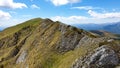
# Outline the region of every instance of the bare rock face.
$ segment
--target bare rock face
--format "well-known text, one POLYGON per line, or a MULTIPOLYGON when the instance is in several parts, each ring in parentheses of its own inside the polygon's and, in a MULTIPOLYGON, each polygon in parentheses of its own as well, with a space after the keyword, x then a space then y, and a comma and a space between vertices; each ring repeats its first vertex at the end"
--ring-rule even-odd
POLYGON ((25 51, 23 51, 18 58, 16 62, 16 64, 20 63, 25 61, 27 54, 27 52, 25 51))
POLYGON ((81 33, 83 33, 82 29, 78 29, 75 27, 71 27, 69 24, 68 26, 64 24, 60 24, 59 26, 59 30, 61 33, 61 37, 59 43, 58 43, 56 48, 60 51, 58 52, 64 52, 72 50, 74 50, 74 49, 78 44, 81 38, 84 37, 84 34, 81 33))
POLYGON ((82 38, 79 42, 79 44, 75 47, 78 48, 81 46, 84 46, 89 45, 90 46, 95 45, 99 45, 101 41, 102 42, 103 42, 107 40, 108 39, 110 39, 106 37, 96 38, 92 38, 86 35, 83 37, 82 38))
POLYGON ((91 54, 88 56, 84 58, 76 60, 72 67, 73 68, 112 68, 119 63, 119 60, 117 55, 114 51, 114 49, 113 51, 110 47, 106 46, 102 46, 98 48, 93 52, 95 53, 91 54))

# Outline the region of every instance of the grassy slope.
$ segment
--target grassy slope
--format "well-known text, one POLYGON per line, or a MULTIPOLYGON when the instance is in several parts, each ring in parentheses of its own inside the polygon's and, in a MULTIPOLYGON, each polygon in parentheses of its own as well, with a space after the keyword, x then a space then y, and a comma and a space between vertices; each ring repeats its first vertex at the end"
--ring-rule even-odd
MULTIPOLYGON (((53 33, 53 37, 50 41, 49 46, 44 43, 44 41, 40 43, 40 45, 35 47, 30 44, 32 44, 31 41, 32 43, 38 34, 38 37, 40 33, 36 32, 38 31, 33 31, 33 33, 28 39, 20 51, 20 53, 12 58, 10 57, 11 58, 1 63, 1 64, 5 66, 4 67, 8 68, 6 67, 11 67, 11 68, 13 67, 17 68, 15 67, 19 68, 21 65, 22 64, 14 64, 16 59, 20 54, 23 50, 28 50, 29 54, 28 53, 28 58, 26 59, 29 59, 25 62, 29 63, 29 67, 33 68, 37 67, 35 68, 39 68, 39 66, 40 66, 44 68, 69 68, 74 61, 76 59, 80 57, 80 56, 84 56, 87 52, 86 49, 85 50, 83 46, 83 48, 74 50, 75 51, 70 51, 63 54, 56 52, 58 51, 53 50, 53 48, 57 41, 59 41, 59 40, 61 33, 60 31, 55 31, 57 32, 53 33)), ((27 26, 33 26, 37 27, 38 25, 39 23, 40 25, 40 20, 42 19, 33 19, 35 20, 31 20, 19 25, 14 26, 4 30, 1 34, 3 34, 3 36, 0 36, 0 38, 7 37, 5 36, 10 36, 16 32, 20 31, 23 28, 27 26)), ((0 57, 3 58, 4 58, 8 57, 15 47, 16 46, 11 46, 13 47, 9 47, 5 49, 0 50, 0 51, 4 51, 0 53, 2 53, 4 54, 0 57), (6 52, 9 51, 8 53, 6 52)), ((49 31, 54 29, 54 28, 59 26, 59 25, 57 22, 55 25, 47 29, 50 29, 46 31, 45 34, 47 36, 51 35, 49 31)), ((23 35, 20 40, 22 41, 26 36, 24 32, 25 31, 22 31, 23 35)), ((39 30, 37 28, 35 29, 39 30)), ((24 68, 24 65, 22 65, 23 66, 24 68)), ((45 31, 44 29, 43 31, 45 31)), ((85 49, 86 48, 87 48, 86 46, 85 49)))
MULTIPOLYGON (((36 19, 30 20, 22 24, 14 26, 4 30, 1 34, 0 32, 0 38, 3 38, 8 36, 12 36, 14 33, 22 31, 20 32, 22 32, 21 36, 20 37, 19 43, 17 45, 3 49, 0 49, 0 54, 3 54, 1 55, 0 56, 1 60, 3 58, 7 58, 5 57, 10 58, 6 60, 1 63, 0 61, 0 65, 4 66, 6 68, 21 68, 19 67, 25 68, 27 66, 30 68, 70 68, 70 67, 76 59, 80 58, 81 57, 85 56, 90 52, 92 52, 95 48, 99 47, 99 45, 95 45, 89 46, 90 45, 82 46, 81 47, 74 50, 69 51, 64 53, 60 53, 56 50, 54 48, 56 45, 60 40, 61 32, 59 31, 54 31, 54 28, 58 29, 59 23, 55 23, 54 25, 50 24, 46 26, 48 27, 43 28, 45 27, 42 28, 42 26, 39 26, 41 21, 41 19, 37 18, 36 19), (25 63, 14 64, 16 60, 23 51, 27 51, 28 53, 25 63), (16 46, 19 47, 21 42, 22 41, 29 35, 26 35, 31 33, 32 32, 32 34, 30 35, 20 49, 19 53, 15 56, 12 56, 12 59, 9 55, 15 50, 16 46), (27 26, 33 26, 31 27, 32 31, 31 30, 26 30, 21 31, 22 28, 26 27, 27 26), (44 40, 40 39, 43 37, 47 39, 44 40), (35 41, 35 44, 32 43, 35 41), (48 41, 46 40, 49 39, 48 41), (53 31, 55 32, 52 32, 53 31), (40 42, 41 41, 43 42, 40 42)), ((87 34, 93 37, 95 37, 89 34, 87 34)), ((107 44, 105 43, 103 42, 103 44, 107 44)), ((70 30, 68 33, 71 32, 70 30)), ((73 30, 72 32, 74 32, 73 30)))
POLYGON ((42 19, 40 18, 34 18, 36 19, 32 19, 21 24, 15 25, 17 26, 10 27, 6 29, 1 32, 0 33, 0 38, 3 38, 12 34, 18 31, 24 27, 29 26, 36 26, 37 28, 37 26, 40 22, 42 19))
MULTIPOLYGON (((18 25, 11 27, 10 27, 6 29, 1 32, 0 33, 0 39, 3 39, 7 37, 9 39, 11 36, 12 38, 14 34, 18 32, 22 32, 22 34, 19 40, 19 42, 15 47, 14 45, 10 47, 6 47, 5 49, 1 48, 3 49, 0 49, 0 60, 4 60, 2 59, 5 58, 3 59, 7 61, 1 63, 9 66, 9 63, 13 61, 14 62, 16 58, 17 57, 10 56, 10 55, 14 50, 16 47, 17 45, 18 47, 20 43, 27 35, 26 34, 30 32, 36 28, 40 23, 42 20, 41 18, 36 18, 31 20, 30 20, 18 25), (32 27, 29 29, 32 29, 30 30, 31 31, 23 31, 25 30, 22 28, 28 27, 28 26, 32 27), (12 57, 14 58, 11 58, 12 57)), ((4 44, 5 47, 7 45, 7 41, 5 46, 4 44)), ((6 38, 5 40, 7 40, 6 38)), ((12 39, 11 40, 12 42, 12 39)))

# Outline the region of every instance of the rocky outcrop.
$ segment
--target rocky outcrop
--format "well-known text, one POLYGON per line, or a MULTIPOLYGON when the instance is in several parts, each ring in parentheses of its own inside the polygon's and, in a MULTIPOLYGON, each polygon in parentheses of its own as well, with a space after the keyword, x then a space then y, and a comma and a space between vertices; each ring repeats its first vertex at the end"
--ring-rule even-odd
POLYGON ((95 45, 99 45, 100 42, 104 42, 110 38, 105 37, 97 38, 93 38, 86 35, 83 37, 82 38, 79 42, 79 44, 75 47, 78 48, 81 46, 85 46, 89 45, 90 46, 95 45))
POLYGON ((58 49, 60 53, 61 52, 65 52, 70 50, 74 50, 75 48, 78 44, 82 37, 86 36, 85 35, 82 30, 83 29, 78 29, 74 27, 68 25, 67 27, 65 24, 61 24, 59 27, 59 29, 61 32, 60 40, 58 44, 57 45, 56 49, 58 49))
POLYGON ((24 50, 20 55, 16 61, 16 64, 24 62, 26 58, 27 54, 26 50, 25 52, 24 50))
POLYGON ((83 32, 87 32, 81 29, 78 29, 75 27, 68 25, 66 25, 62 23, 58 22, 54 22, 49 19, 44 19, 46 20, 41 21, 41 23, 38 27, 37 29, 39 34, 39 36, 38 34, 34 40, 32 45, 36 46, 38 44, 36 43, 41 43, 41 41, 44 41, 46 44, 47 45, 51 42, 53 41, 51 41, 53 37, 54 37, 56 32, 60 33, 59 34, 58 37, 60 38, 56 41, 55 45, 57 46, 54 47, 57 51, 62 52, 66 52, 71 50, 75 50, 74 49, 78 44, 82 37, 84 37, 85 33, 83 32))
POLYGON ((70 68, 112 68, 116 65, 118 65, 119 61, 118 55, 116 54, 114 50, 113 50, 108 46, 102 46, 98 48, 93 52, 95 53, 93 53, 88 56, 87 57, 76 60, 72 67, 70 68))

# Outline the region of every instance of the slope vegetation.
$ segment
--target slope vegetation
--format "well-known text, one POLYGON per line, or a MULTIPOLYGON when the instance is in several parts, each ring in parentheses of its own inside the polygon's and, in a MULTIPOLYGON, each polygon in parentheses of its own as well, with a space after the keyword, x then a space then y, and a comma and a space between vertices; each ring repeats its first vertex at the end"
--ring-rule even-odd
POLYGON ((119 40, 113 39, 114 38, 103 36, 105 37, 101 37, 93 33, 82 30, 84 29, 79 29, 75 27, 68 25, 66 25, 60 22, 53 22, 53 21, 49 19, 45 19, 37 18, 25 22, 21 24, 8 28, 1 32, 0 33, 0 68, 80 68, 84 66, 86 68, 92 68, 101 67, 105 68, 110 65, 112 66, 110 67, 115 67, 119 66, 119 58, 120 58, 119 54, 120 46, 119 47, 120 42, 119 40), (87 61, 86 63, 88 64, 89 65, 85 66, 86 64, 83 62, 87 61), (103 55, 109 55, 107 56, 102 58, 103 55), (108 64, 104 63, 103 61, 105 61, 110 64, 108 64), (109 59, 112 59, 110 62, 107 60, 111 60, 109 59), (109 58, 110 55, 114 55, 110 57, 109 58), (116 61, 115 63, 110 63, 113 62, 116 61), (102 65, 99 64, 100 63, 102 63, 102 65), (99 63, 96 63, 98 62, 99 60, 99 63), (87 62, 91 63, 89 64, 87 62), (98 64, 100 65, 98 66, 97 66, 98 64), (113 59, 112 58, 116 57, 113 59), (109 52, 110 50, 110 54, 109 52))

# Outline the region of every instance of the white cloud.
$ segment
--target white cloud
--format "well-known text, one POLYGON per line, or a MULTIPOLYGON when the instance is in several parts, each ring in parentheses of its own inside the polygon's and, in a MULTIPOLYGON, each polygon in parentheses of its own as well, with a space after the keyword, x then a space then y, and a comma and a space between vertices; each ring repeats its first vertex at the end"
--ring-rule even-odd
POLYGON ((88 10, 99 9, 103 9, 99 7, 86 6, 81 6, 79 7, 73 7, 70 9, 77 9, 84 10, 88 10))
POLYGON ((90 10, 89 9, 88 14, 91 14, 89 15, 95 18, 120 18, 120 12, 116 12, 106 13, 98 13, 94 11, 90 10))
POLYGON ((74 16, 66 17, 58 16, 54 16, 56 17, 51 17, 52 20, 56 21, 60 21, 64 23, 69 24, 80 23, 81 22, 82 24, 82 21, 88 19, 87 17, 81 16, 74 16))
POLYGON ((14 0, 0 0, 0 7, 13 8, 11 9, 22 8, 28 8, 26 7, 28 6, 23 3, 17 3, 12 1, 14 0))
POLYGON ((11 15, 7 12, 5 12, 1 10, 0 11, 0 20, 6 19, 4 20, 10 19, 11 15))
POLYGON ((73 3, 77 3, 81 1, 82 0, 50 0, 55 6, 59 6, 64 5, 71 3, 72 4, 73 3))
POLYGON ((88 12, 89 16, 90 16, 92 17, 82 16, 68 16, 70 17, 59 16, 51 17, 52 20, 56 21, 60 21, 67 24, 86 24, 90 23, 99 24, 108 23, 119 22, 120 20, 120 12, 116 12, 106 13, 100 13, 90 10, 88 12))
POLYGON ((41 8, 34 4, 30 6, 32 7, 30 8, 35 9, 39 9, 41 8))
POLYGON ((64 23, 72 25, 73 24, 91 24, 89 23, 99 24, 110 23, 119 22, 120 20, 120 18, 92 18, 79 16, 73 16, 75 17, 71 16, 67 17, 55 16, 56 17, 51 17, 52 20, 56 21, 60 21, 64 23))

